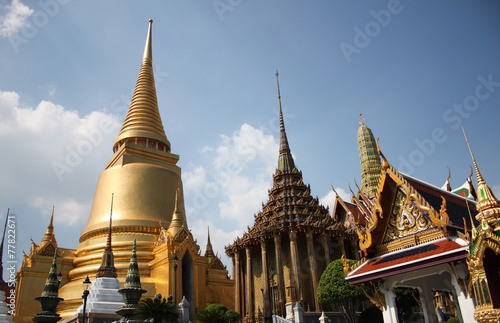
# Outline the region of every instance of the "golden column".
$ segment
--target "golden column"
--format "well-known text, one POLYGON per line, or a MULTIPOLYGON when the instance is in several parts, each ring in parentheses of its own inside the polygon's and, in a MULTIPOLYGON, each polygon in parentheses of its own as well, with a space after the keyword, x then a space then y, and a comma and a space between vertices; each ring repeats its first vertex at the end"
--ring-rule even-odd
POLYGON ((250 320, 253 320, 253 316, 252 285, 252 279, 251 258, 251 250, 248 246, 245 248, 246 252, 246 295, 247 293, 246 301, 247 303, 246 310, 250 320))
POLYGON ((317 285, 317 266, 313 245, 313 234, 310 230, 306 234, 307 243, 309 259, 311 271, 313 286, 313 297, 315 301, 315 311, 319 310, 319 302, 316 297, 317 285))
POLYGON ((270 316, 271 313, 269 311, 270 307, 268 302, 269 300, 269 282, 270 284, 268 273, 267 254, 266 247, 266 243, 264 239, 260 240, 261 251, 262 263, 262 267, 264 283, 264 296, 263 303, 264 313, 264 317, 270 316))
POLYGON ((294 274, 295 292, 295 299, 291 301, 299 301, 299 297, 302 295, 301 290, 300 280, 300 276, 298 260, 297 237, 297 232, 295 231, 290 231, 289 233, 290 241, 291 257, 293 270, 294 274))
POLYGON ((233 268, 234 272, 235 286, 235 311, 239 313, 241 313, 240 300, 241 302, 240 287, 241 281, 240 272, 240 261, 239 252, 235 252, 234 257, 234 262, 235 266, 233 268))
POLYGON ((283 271, 281 253, 281 236, 279 235, 274 235, 275 252, 276 262, 278 289, 277 294, 278 292, 278 299, 280 312, 283 313, 283 307, 286 301, 285 294, 283 271))

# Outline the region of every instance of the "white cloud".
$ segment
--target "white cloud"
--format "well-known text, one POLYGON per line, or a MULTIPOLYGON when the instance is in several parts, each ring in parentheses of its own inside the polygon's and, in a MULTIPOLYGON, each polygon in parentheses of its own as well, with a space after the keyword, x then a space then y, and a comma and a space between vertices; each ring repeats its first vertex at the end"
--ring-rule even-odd
POLYGON ((58 222, 66 224, 72 226, 76 224, 79 220, 87 218, 90 210, 88 205, 84 203, 80 203, 72 198, 56 199, 49 200, 49 199, 38 197, 37 196, 31 204, 42 212, 46 212, 54 206, 54 222, 58 222))
POLYGON ((20 108, 20 97, 16 92, 0 92, 0 137, 1 135, 0 148, 3 154, 0 176, 3 182, 0 191, 0 203, 4 205, 22 204, 36 208, 45 214, 54 204, 56 209, 55 219, 69 225, 73 225, 80 221, 85 220, 89 212, 96 179, 111 155, 114 135, 110 133, 118 131, 120 124, 116 116, 95 111, 81 118, 76 111, 71 111, 49 101, 41 101, 36 108, 20 108))
POLYGON ((11 6, 10 4, 2 8, 0 8, 3 12, 2 16, 0 16, 0 37, 8 37, 18 32, 24 25, 28 17, 33 14, 34 10, 25 5, 19 0, 12 0, 11 6))
POLYGON ((203 147, 202 152, 206 157, 205 167, 197 166, 184 171, 183 177, 186 199, 186 204, 188 218, 195 218, 199 216, 207 216, 230 223, 239 227, 245 227, 253 222, 253 214, 259 211, 262 202, 267 201, 267 190, 272 186, 272 174, 277 164, 278 150, 278 143, 274 136, 266 134, 260 129, 255 128, 248 124, 244 124, 231 135, 220 135, 220 144, 215 147, 203 147))

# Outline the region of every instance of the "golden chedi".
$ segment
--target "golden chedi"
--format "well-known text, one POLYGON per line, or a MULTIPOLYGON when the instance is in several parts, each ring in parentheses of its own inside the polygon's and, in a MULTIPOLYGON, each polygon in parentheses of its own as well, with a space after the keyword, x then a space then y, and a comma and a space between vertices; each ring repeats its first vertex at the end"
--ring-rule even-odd
MULTIPOLYGON (((21 268, 17 275, 18 281, 16 292, 16 322, 31 322, 31 317, 39 311, 39 306, 32 295, 40 295, 56 247, 61 271, 61 285, 59 296, 64 299, 59 305, 57 311, 65 322, 72 322, 77 318, 76 311, 82 304, 83 282, 87 275, 94 282, 106 250, 110 252, 111 246, 107 246, 108 234, 112 235, 112 255, 117 278, 121 286, 124 285, 135 239, 137 263, 142 287, 146 292, 143 297, 152 297, 156 294, 161 294, 165 297, 172 295, 178 302, 185 296, 190 304, 190 320, 194 320, 194 315, 212 303, 221 303, 230 308, 234 308, 234 281, 229 278, 227 269, 213 252, 209 242, 205 256, 187 227, 180 168, 176 165, 180 156, 171 153, 171 147, 165 133, 159 113, 152 66, 152 40, 151 36, 152 20, 150 20, 146 44, 141 66, 129 109, 120 132, 113 145, 113 155, 98 180, 93 203, 87 225, 81 233, 77 250, 57 247, 52 222, 39 246, 33 242, 29 255, 25 254, 21 268), (112 206, 113 226, 108 225, 112 206)), ((115 319, 110 317, 95 317, 95 319, 115 319)))

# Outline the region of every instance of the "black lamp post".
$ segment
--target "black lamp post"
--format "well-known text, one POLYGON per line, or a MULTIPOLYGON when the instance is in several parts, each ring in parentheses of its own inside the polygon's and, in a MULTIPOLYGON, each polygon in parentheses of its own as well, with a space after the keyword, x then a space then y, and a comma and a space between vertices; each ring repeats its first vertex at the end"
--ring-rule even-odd
POLYGON ((272 310, 273 315, 276 315, 275 307, 275 303, 274 286, 274 269, 272 265, 271 265, 269 269, 270 276, 271 280, 272 296, 272 300, 273 312, 272 310))
POLYGON ((177 298, 176 296, 177 292, 176 288, 177 282, 177 277, 176 279, 177 273, 176 275, 178 264, 178 260, 179 260, 176 254, 174 254, 173 259, 174 277, 174 303, 177 307, 177 298))
POLYGON ((88 274, 86 278, 83 282, 85 289, 83 292, 83 297, 82 295, 83 301, 83 308, 82 323, 85 323, 86 309, 87 299, 89 294, 89 290, 88 289, 91 283, 90 278, 89 280, 88 274))

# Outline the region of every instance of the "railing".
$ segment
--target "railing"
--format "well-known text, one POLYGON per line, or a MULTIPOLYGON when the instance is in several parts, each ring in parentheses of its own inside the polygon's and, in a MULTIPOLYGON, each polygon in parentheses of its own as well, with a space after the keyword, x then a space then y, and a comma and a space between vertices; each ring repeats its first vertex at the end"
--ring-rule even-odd
POLYGON ((293 323, 293 321, 291 321, 276 315, 273 315, 273 323, 293 323))

